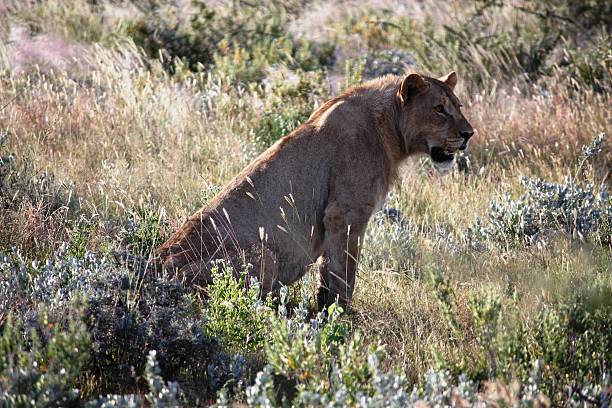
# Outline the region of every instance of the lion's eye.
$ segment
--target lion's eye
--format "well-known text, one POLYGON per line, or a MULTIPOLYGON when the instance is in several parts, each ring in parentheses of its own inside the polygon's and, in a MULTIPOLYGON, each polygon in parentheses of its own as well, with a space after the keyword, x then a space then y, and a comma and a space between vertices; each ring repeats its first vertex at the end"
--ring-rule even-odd
POLYGON ((441 104, 434 106, 434 109, 437 113, 446 114, 446 111, 443 105, 441 104))

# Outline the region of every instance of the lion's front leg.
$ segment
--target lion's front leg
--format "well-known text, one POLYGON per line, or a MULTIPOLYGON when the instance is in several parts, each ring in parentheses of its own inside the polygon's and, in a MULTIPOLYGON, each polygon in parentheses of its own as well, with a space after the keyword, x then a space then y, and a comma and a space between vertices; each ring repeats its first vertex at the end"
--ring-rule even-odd
POLYGON ((324 255, 319 264, 320 285, 317 296, 319 310, 328 307, 336 301, 345 308, 351 301, 354 289, 359 251, 359 243, 363 236, 371 210, 370 206, 363 208, 348 210, 343 206, 331 203, 326 210, 324 220, 325 229, 324 248, 324 255))

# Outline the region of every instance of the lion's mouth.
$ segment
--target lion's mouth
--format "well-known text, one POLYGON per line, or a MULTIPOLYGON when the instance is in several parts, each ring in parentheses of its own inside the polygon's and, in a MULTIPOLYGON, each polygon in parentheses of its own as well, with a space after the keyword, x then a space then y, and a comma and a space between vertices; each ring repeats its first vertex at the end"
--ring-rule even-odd
POLYGON ((441 163, 454 160, 454 155, 453 153, 448 151, 441 147, 435 146, 430 149, 430 156, 433 161, 439 163, 441 163))

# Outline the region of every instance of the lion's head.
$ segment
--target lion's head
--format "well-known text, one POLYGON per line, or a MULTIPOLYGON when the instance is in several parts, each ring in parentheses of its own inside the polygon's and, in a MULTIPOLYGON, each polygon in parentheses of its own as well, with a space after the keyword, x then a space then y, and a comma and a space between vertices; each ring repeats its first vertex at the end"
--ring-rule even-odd
POLYGON ((438 79, 426 77, 416 74, 410 74, 403 79, 398 94, 402 106, 401 125, 403 136, 414 151, 429 154, 436 168, 443 172, 452 169, 456 151, 466 149, 468 141, 475 131, 461 112, 461 105, 453 90, 457 82, 457 76, 454 71, 443 77, 438 79))

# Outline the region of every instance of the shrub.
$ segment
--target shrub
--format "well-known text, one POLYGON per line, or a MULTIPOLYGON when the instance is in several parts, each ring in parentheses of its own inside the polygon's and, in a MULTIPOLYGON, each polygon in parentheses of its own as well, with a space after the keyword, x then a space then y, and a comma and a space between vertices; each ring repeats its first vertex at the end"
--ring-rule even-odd
MULTIPOLYGON (((201 309, 186 289, 162 276, 153 276, 151 270, 142 275, 118 268, 107 259, 88 253, 82 260, 66 255, 67 245, 42 265, 38 263, 28 265, 18 254, 0 256, 0 325, 10 312, 20 316, 28 316, 39 307, 45 308, 51 316, 63 316, 70 307, 70 300, 79 294, 88 301, 83 316, 84 327, 91 339, 90 358, 82 368, 83 393, 86 397, 94 392, 118 392, 146 386, 143 380, 146 364, 146 353, 153 348, 159 352, 157 358, 163 376, 181 381, 195 381, 205 386, 197 392, 204 394, 209 393, 208 367, 224 367, 225 356, 219 353, 216 342, 204 333, 205 322, 201 309)), ((215 380, 231 378, 231 373, 217 372, 215 380)))
POLYGON ((255 143, 260 150, 264 150, 282 137, 287 135, 308 119, 309 114, 300 111, 288 104, 283 108, 276 110, 265 112, 255 130, 255 135, 254 139, 255 143))
MULTIPOLYGON (((587 401, 609 401, 612 397, 606 390, 610 383, 609 372, 609 358, 612 354, 612 337, 610 327, 612 319, 612 305, 609 300, 611 293, 609 288, 596 286, 586 290, 578 290, 574 297, 554 307, 543 307, 532 323, 520 317, 515 305, 501 305, 500 296, 493 292, 482 292, 470 297, 471 328, 463 327, 460 332, 475 331, 476 351, 469 355, 450 353, 450 359, 437 354, 437 370, 448 370, 456 375, 463 372, 470 378, 478 381, 495 379, 505 383, 518 379, 523 386, 522 394, 530 393, 529 388, 532 384, 538 391, 551 398, 554 405, 570 400, 577 403, 587 401)), ((452 302, 446 302, 451 313, 456 313, 452 302)))
MULTIPOLYGON (((575 177, 567 176, 563 184, 547 182, 541 179, 522 178, 522 183, 526 189, 525 193, 515 200, 511 199, 509 194, 505 194, 502 202, 491 203, 487 222, 478 219, 466 231, 463 238, 472 248, 479 249, 487 248, 485 241, 498 245, 510 246, 517 242, 529 244, 544 241, 559 233, 585 240, 591 240, 605 246, 611 243, 610 225, 612 225, 612 199, 604 186, 598 193, 592 184, 581 185, 575 177)), ((579 177, 588 163, 592 163, 604 149, 605 135, 599 134, 590 145, 582 147, 581 158, 576 171, 579 177)))
POLYGON ((265 69, 271 64, 283 64, 293 69, 313 70, 331 62, 333 47, 326 44, 317 44, 304 39, 296 39, 287 32, 287 23, 293 13, 297 11, 296 4, 270 0, 256 6, 243 3, 233 3, 224 8, 208 6, 204 1, 194 1, 190 9, 191 19, 178 19, 178 9, 173 13, 158 5, 148 12, 143 19, 128 23, 125 28, 125 32, 154 59, 162 55, 168 68, 173 69, 173 59, 182 59, 189 68, 197 70, 214 63, 214 70, 225 73, 233 80, 245 83, 262 80, 265 75, 265 69))
POLYGON ((376 215, 370 223, 366 231, 364 238, 364 249, 362 253, 360 261, 369 268, 376 270, 392 270, 398 272, 407 268, 410 263, 414 258, 415 252, 412 233, 407 222, 399 219, 395 221, 382 212, 376 215))
POLYGON ((430 371, 421 387, 411 389, 403 375, 383 370, 386 354, 380 344, 372 343, 366 348, 363 336, 358 330, 351 334, 348 322, 343 319, 342 309, 336 305, 332 305, 326 314, 320 313, 314 319, 308 320, 307 299, 293 311, 294 317, 288 319, 282 301, 278 317, 271 321, 271 339, 266 347, 267 365, 258 374, 253 385, 246 390, 248 405, 261 407, 282 405, 309 406, 407 407, 417 402, 449 404, 459 395, 470 400, 476 400, 476 386, 462 379, 456 389, 451 386, 448 374, 430 371))
POLYGON ((106 276, 107 282, 90 295, 90 304, 87 315, 87 321, 93 338, 94 360, 88 371, 95 381, 96 389, 108 392, 107 390, 122 391, 144 386, 142 376, 145 369, 146 353, 152 349, 156 350, 162 376, 181 382, 196 382, 205 386, 197 392, 204 394, 208 392, 208 382, 207 369, 210 364, 214 365, 225 356, 220 355, 215 340, 204 333, 205 321, 198 304, 184 287, 163 277, 146 276, 152 272, 145 272, 144 276, 120 274, 115 270, 116 278, 106 276))
MULTIPOLYGON (((11 316, 3 323, 0 341, 0 402, 6 407, 51 407, 82 406, 82 395, 77 387, 89 362, 90 335, 83 319, 85 305, 78 298, 73 302, 68 316, 62 316, 62 321, 52 320, 43 307, 38 311, 36 320, 24 321, 14 321, 11 316)), ((177 407, 182 405, 178 402, 179 390, 177 383, 165 383, 160 375, 161 371, 156 359, 156 351, 151 351, 148 356, 144 374, 148 391, 144 396, 138 395, 111 395, 85 403, 86 407, 131 407, 141 405, 145 400, 153 407, 164 406, 177 407)))
MULTIPOLYGON (((335 305, 331 306, 326 316, 320 312, 315 319, 308 321, 307 300, 303 302, 294 312, 295 318, 286 318, 286 309, 281 305, 278 318, 272 320, 270 328, 270 340, 266 347, 266 356, 269 365, 258 375, 254 385, 247 389, 247 400, 249 404, 260 406, 274 406, 280 404, 292 404, 298 406, 325 405, 344 405, 358 402, 361 393, 368 392, 374 388, 371 382, 372 372, 368 364, 368 352, 364 352, 363 336, 358 333, 349 338, 349 324, 341 318, 342 309, 335 305), (281 388, 278 398, 272 394, 275 381, 281 388)), ((375 347, 370 350, 374 355, 382 350, 375 347)), ((286 288, 282 297, 286 299, 286 288)))
POLYGON ((160 375, 161 371, 156 359, 157 351, 151 350, 147 357, 147 362, 145 372, 145 379, 148 386, 148 392, 143 395, 109 395, 89 402, 84 405, 88 408, 132 407, 143 406, 146 401, 152 407, 166 407, 173 408, 182 406, 179 400, 180 395, 180 389, 177 383, 171 382, 166 383, 160 375))
POLYGON ((595 288, 594 292, 582 294, 554 309, 543 310, 538 318, 535 339, 542 363, 542 389, 554 400, 563 401, 568 395, 579 400, 583 398, 596 400, 601 397, 607 398, 608 402, 612 401, 612 395, 605 395, 604 390, 611 383, 609 362, 612 355, 612 305, 610 301, 612 293, 609 289, 595 288), (596 393, 583 395, 584 390, 589 390, 596 393), (570 377, 572 382, 567 383, 570 377))
MULTIPOLYGON (((310 406, 402 407, 422 404, 432 406, 450 406, 456 404, 468 406, 484 399, 502 404, 513 404, 520 406, 546 406, 549 400, 540 393, 539 383, 532 383, 522 389, 509 390, 502 382, 490 383, 485 395, 479 394, 477 384, 464 375, 456 376, 445 370, 429 370, 417 386, 411 386, 403 375, 381 369, 386 359, 384 348, 374 343, 366 348, 363 337, 358 330, 351 335, 347 322, 342 320, 342 309, 334 305, 329 309, 327 317, 321 313, 309 321, 305 301, 294 312, 294 317, 288 319, 282 304, 277 318, 273 319, 271 326, 271 340, 266 349, 268 364, 258 373, 253 385, 246 389, 246 400, 249 406, 266 407, 288 405, 301 407, 310 406)), ((475 313, 487 326, 491 315, 488 306, 481 308, 481 302, 474 299, 475 313)), ((489 340, 497 331, 489 332, 480 325, 489 340)), ((219 403, 228 403, 223 397, 219 403)), ((594 388, 601 391, 601 385, 594 388)))
POLYGON ((253 281, 249 282, 248 267, 237 273, 228 263, 221 262, 214 265, 211 272, 213 281, 207 289, 209 298, 207 305, 205 330, 208 335, 216 337, 226 349, 234 351, 254 351, 262 348, 267 338, 268 328, 266 322, 268 313, 266 303, 261 300, 259 283, 253 281))
POLYGON ((86 327, 82 320, 83 305, 77 297, 69 309, 69 315, 60 321, 50 318, 43 306, 28 322, 20 316, 9 315, 6 321, 1 325, 2 331, 0 339, 0 403, 6 407, 51 407, 76 406, 79 400, 79 390, 74 387, 78 384, 78 379, 89 358, 90 337, 86 327))
POLYGON ((547 233, 561 232, 584 239, 594 238, 605 244, 609 242, 610 236, 604 231, 612 213, 612 200, 605 189, 597 194, 591 184, 583 188, 573 179, 568 177, 563 184, 549 183, 539 179, 524 178, 523 183, 527 191, 514 201, 507 194, 501 203, 492 202, 488 218, 488 224, 484 225, 478 220, 466 233, 469 240, 481 238, 503 245, 511 245, 516 241, 530 243, 546 238, 547 233))
POLYGON ((165 233, 165 229, 167 225, 162 208, 154 205, 140 205, 134 211, 130 211, 127 226, 121 233, 123 237, 123 242, 126 246, 128 250, 137 254, 148 256, 158 246, 164 241, 165 233))

